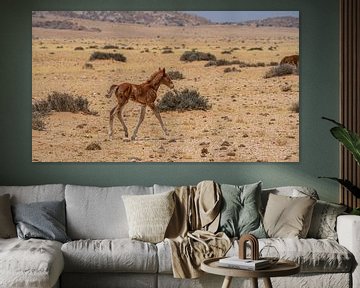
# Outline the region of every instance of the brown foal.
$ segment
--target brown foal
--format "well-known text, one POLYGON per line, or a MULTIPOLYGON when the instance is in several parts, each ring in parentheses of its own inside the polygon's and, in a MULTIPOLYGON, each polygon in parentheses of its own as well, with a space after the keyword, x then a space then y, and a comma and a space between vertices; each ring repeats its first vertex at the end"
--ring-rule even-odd
POLYGON ((154 103, 157 97, 157 91, 162 83, 172 89, 174 85, 170 78, 166 73, 164 67, 163 69, 159 68, 159 70, 152 74, 150 78, 145 82, 141 84, 124 83, 117 85, 112 85, 106 95, 109 99, 114 91, 118 102, 116 106, 110 111, 109 130, 109 136, 111 140, 113 136, 113 120, 116 113, 124 129, 125 137, 128 137, 128 130, 123 118, 123 110, 125 105, 131 100, 140 104, 141 106, 140 114, 138 122, 131 138, 133 140, 135 139, 139 128, 144 119, 147 105, 153 111, 161 126, 165 134, 169 135, 163 123, 160 113, 158 112, 154 103))

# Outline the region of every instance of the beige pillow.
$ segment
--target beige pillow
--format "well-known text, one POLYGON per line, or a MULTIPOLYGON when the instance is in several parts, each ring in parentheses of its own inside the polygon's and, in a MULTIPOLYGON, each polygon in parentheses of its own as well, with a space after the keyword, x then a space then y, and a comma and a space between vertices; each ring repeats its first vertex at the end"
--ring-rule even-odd
POLYGON ((264 227, 269 237, 288 238, 298 237, 301 238, 306 238, 310 225, 312 214, 316 200, 310 197, 292 197, 270 194, 269 199, 267 204, 263 221, 264 227))
POLYGON ((174 211, 175 203, 173 196, 173 191, 152 195, 126 195, 122 196, 126 212, 129 229, 129 238, 154 243, 161 242, 164 238, 167 227, 174 211))
POLYGON ((10 198, 9 194, 5 194, 5 195, 0 196, 0 238, 12 238, 17 236, 16 231, 15 225, 13 221, 11 210, 10 198))

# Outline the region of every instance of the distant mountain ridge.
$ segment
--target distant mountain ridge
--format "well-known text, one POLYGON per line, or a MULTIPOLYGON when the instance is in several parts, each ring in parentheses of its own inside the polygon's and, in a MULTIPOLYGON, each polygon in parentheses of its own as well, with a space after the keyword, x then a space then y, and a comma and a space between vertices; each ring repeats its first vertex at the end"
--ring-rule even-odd
POLYGON ((150 24, 157 25, 180 26, 193 26, 211 24, 211 21, 205 18, 195 15, 183 12, 161 11, 33 11, 33 16, 37 17, 46 18, 47 15, 52 15, 70 18, 74 18, 91 20, 112 22, 121 23, 139 24, 150 25, 150 24))
POLYGON ((298 17, 288 16, 282 16, 280 17, 275 17, 267 18, 259 20, 253 20, 242 22, 242 24, 251 26, 252 25, 259 27, 260 26, 280 27, 292 27, 299 28, 299 19, 298 17))
MULTIPOLYGON (((277 27, 299 27, 299 18, 291 16, 273 17, 257 20, 253 20, 238 22, 215 23, 208 19, 189 13, 178 11, 33 11, 31 15, 35 18, 41 18, 45 20, 48 16, 57 16, 74 19, 82 19, 98 21, 103 21, 119 23, 124 23, 150 25, 181 26, 193 26, 214 24, 231 25, 239 25, 254 26, 258 27, 262 26, 277 27)), ((35 25, 44 25, 42 23, 35 25)))

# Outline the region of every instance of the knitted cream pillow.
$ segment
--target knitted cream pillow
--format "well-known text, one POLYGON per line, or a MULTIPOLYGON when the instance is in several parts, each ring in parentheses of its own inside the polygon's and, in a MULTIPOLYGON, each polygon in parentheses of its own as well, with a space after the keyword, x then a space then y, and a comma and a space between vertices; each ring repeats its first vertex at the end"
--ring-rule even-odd
POLYGON ((161 242, 164 238, 167 227, 174 211, 175 203, 173 196, 174 191, 164 193, 151 195, 126 195, 122 196, 126 212, 129 229, 129 238, 154 243, 161 242))

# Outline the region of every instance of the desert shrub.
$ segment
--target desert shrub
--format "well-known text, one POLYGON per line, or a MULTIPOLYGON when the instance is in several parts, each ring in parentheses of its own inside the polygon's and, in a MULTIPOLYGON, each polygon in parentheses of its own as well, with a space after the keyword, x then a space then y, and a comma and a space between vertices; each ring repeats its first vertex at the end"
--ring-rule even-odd
POLYGON ((84 69, 94 69, 93 65, 90 63, 85 63, 83 66, 84 69))
POLYGON ((299 102, 294 102, 291 106, 289 110, 295 113, 299 113, 300 109, 299 104, 299 102))
POLYGON ((97 49, 99 47, 96 45, 93 45, 89 46, 89 49, 97 49))
POLYGON ((92 151, 97 150, 101 150, 101 146, 96 142, 93 142, 88 145, 87 146, 85 149, 88 150, 94 150, 92 151))
POLYGON ((98 60, 107 60, 112 59, 116 61, 125 62, 126 62, 126 57, 119 53, 108 53, 96 51, 92 53, 89 60, 91 61, 98 60))
POLYGON ((265 74, 264 78, 268 78, 280 76, 289 75, 294 73, 295 71, 294 66, 287 64, 284 64, 270 68, 265 74))
POLYGON ((103 49, 119 49, 119 47, 115 45, 110 45, 112 44, 103 46, 103 49))
POLYGON ((230 54, 233 52, 230 50, 225 50, 220 53, 222 54, 230 54))
POLYGON ((164 48, 162 52, 162 54, 165 54, 174 53, 171 48, 164 48))
POLYGON ((160 102, 156 105, 159 111, 178 111, 201 110, 207 110, 211 108, 211 106, 206 98, 200 95, 198 91, 194 90, 185 89, 175 93, 171 91, 167 92, 162 98, 160 102))
POLYGON ((50 113, 51 109, 50 105, 49 105, 48 101, 44 100, 40 100, 35 102, 32 104, 32 128, 33 130, 44 131, 46 128, 45 122, 43 120, 44 117, 50 113))
POLYGON ((167 74, 172 80, 179 80, 184 79, 184 77, 182 73, 176 70, 174 71, 168 71, 167 74))
POLYGON ((254 47, 247 49, 247 51, 261 51, 264 49, 261 47, 254 47))
POLYGON ((80 46, 74 48, 75 51, 79 51, 84 50, 84 48, 80 46))
POLYGON ((44 100, 37 100, 39 101, 35 101, 32 105, 32 111, 33 113, 37 113, 41 115, 46 115, 51 112, 51 108, 48 101, 44 100))
POLYGON ((50 93, 48 96, 47 102, 48 102, 51 109, 52 110, 59 112, 78 112, 80 111, 89 114, 96 114, 96 112, 90 111, 89 107, 89 103, 87 99, 84 97, 79 96, 75 97, 69 94, 65 93, 55 92, 50 93))
POLYGON ((272 61, 266 66, 276 66, 280 63, 274 61, 272 61))
POLYGON ((35 113, 33 110, 32 115, 32 128, 33 130, 44 131, 46 128, 45 122, 43 120, 44 115, 43 115, 40 113, 35 111, 35 113))
POLYGON ((263 62, 257 62, 256 65, 256 67, 265 67, 265 63, 263 62))
POLYGON ((224 69, 224 73, 235 72, 239 72, 242 70, 237 69, 234 67, 227 67, 224 69))
POLYGON ((241 63, 241 61, 237 60, 235 60, 229 61, 224 59, 221 59, 217 60, 212 60, 205 64, 205 67, 214 66, 222 66, 233 65, 237 65, 241 63))
POLYGON ((213 54, 196 51, 192 50, 194 51, 186 51, 181 55, 180 60, 183 61, 190 61, 188 62, 197 61, 205 61, 216 60, 216 58, 213 54))

